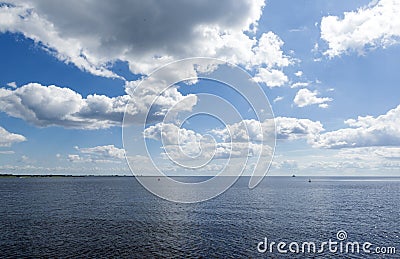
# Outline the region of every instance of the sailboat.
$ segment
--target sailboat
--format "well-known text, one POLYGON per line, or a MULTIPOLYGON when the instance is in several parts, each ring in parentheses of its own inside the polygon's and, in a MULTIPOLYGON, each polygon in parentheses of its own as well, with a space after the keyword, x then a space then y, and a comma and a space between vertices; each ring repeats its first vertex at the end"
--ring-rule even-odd
POLYGON ((292 172, 292 177, 296 177, 295 173, 295 169, 292 167, 290 171, 292 172))

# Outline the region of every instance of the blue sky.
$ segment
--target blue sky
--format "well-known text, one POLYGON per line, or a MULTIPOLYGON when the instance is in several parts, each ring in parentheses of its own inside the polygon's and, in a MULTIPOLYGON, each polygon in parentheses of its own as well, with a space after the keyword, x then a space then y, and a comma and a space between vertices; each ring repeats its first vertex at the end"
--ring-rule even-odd
MULTIPOLYGON (((294 172, 300 175, 397 175, 400 168, 400 101, 398 63, 400 52, 400 6, 396 0, 366 1, 235 1, 216 1, 160 3, 145 3, 134 1, 121 3, 88 1, 84 3, 73 1, 66 3, 50 1, 6 1, 0 5, 0 98, 0 173, 33 174, 130 174, 124 155, 121 124, 125 109, 140 81, 161 66, 184 58, 197 57, 216 58, 230 62, 246 70, 261 87, 269 99, 275 117, 277 140, 270 175, 289 175, 294 172)), ((226 148, 224 125, 217 120, 199 116, 181 125, 176 121, 166 125, 159 116, 154 116, 147 134, 150 152, 166 171, 170 170, 170 162, 165 155, 166 150, 175 150, 176 144, 173 139, 164 148, 160 141, 160 126, 183 135, 186 147, 192 152, 198 144, 193 138, 201 138, 209 134, 216 138, 221 149, 226 148)), ((242 113, 242 123, 252 127, 254 118, 246 112, 250 109, 228 90, 211 81, 200 80, 193 84, 181 83, 171 86, 170 91, 162 94, 153 113, 162 115, 184 100, 189 102, 180 112, 195 111, 205 99, 199 95, 204 92, 223 97, 242 113)), ((213 175, 222 167, 226 150, 222 150, 211 164, 203 168, 198 174, 213 175)), ((232 122, 229 126, 234 144, 241 147, 240 127, 232 122)), ((202 74, 195 69, 184 68, 175 74, 178 79, 202 74)), ((145 105, 147 98, 157 94, 157 86, 149 86, 145 94, 139 97, 145 105)), ((146 163, 136 158, 130 163, 141 172, 146 172, 146 163)), ((140 116, 140 109, 135 106, 132 116, 140 116)), ((253 152, 259 149, 255 139, 253 152)), ((184 173, 175 169, 170 174, 184 173)))

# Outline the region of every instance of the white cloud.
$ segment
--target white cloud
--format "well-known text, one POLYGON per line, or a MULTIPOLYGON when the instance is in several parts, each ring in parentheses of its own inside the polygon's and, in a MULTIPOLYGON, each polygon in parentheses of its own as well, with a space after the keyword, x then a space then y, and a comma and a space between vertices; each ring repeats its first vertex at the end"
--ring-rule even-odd
POLYGON ((378 175, 390 175, 397 174, 400 167, 400 147, 395 147, 382 146, 380 147, 371 147, 345 148, 337 150, 332 149, 328 150, 310 150, 308 153, 303 150, 279 151, 279 147, 275 154, 273 165, 271 172, 278 171, 283 174, 294 173, 301 175, 308 175, 313 173, 327 175, 378 175))
POLYGON ((284 85, 288 80, 288 78, 282 71, 274 69, 270 70, 266 68, 260 68, 257 73, 253 79, 258 83, 262 82, 264 83, 271 88, 274 87, 279 87, 284 85))
MULTIPOLYGON (((145 138, 163 141, 164 158, 169 158, 179 162, 187 161, 189 159, 194 159, 191 165, 200 164, 204 164, 212 159, 222 159, 255 156, 259 155, 263 147, 264 149, 264 154, 272 155, 272 148, 267 145, 263 145, 259 143, 254 143, 251 141, 260 141, 261 136, 257 136, 257 126, 261 126, 256 120, 248 120, 240 123, 228 126, 232 132, 232 140, 227 134, 228 130, 212 130, 210 133, 221 138, 223 142, 218 142, 217 139, 207 134, 201 134, 194 131, 179 127, 173 124, 159 123, 153 126, 148 127, 144 132, 145 138), (250 138, 246 138, 247 134, 242 131, 245 124, 249 128, 250 138)), ((273 132, 268 133, 273 135, 273 132)))
POLYGON ((8 132, 7 130, 0 126, 0 147, 8 147, 15 143, 26 141, 26 138, 23 136, 22 135, 8 132))
POLYGON ((355 51, 362 55, 367 48, 375 48, 380 47, 385 48, 393 44, 399 43, 400 35, 400 2, 396 0, 381 0, 375 4, 370 4, 369 6, 361 8, 353 12, 345 12, 342 19, 336 16, 331 16, 323 17, 321 23, 321 38, 328 43, 329 48, 324 54, 332 57, 340 55, 349 51, 355 51))
POLYGON ((315 43, 313 49, 311 51, 315 53, 318 52, 319 48, 319 44, 317 43, 315 43))
POLYGON ((178 157, 181 152, 191 157, 197 156, 202 152, 202 148, 200 145, 200 141, 206 140, 209 145, 207 139, 204 139, 202 135, 194 131, 179 127, 173 124, 167 123, 157 123, 156 125, 146 128, 144 132, 144 137, 150 139, 158 140, 162 140, 165 150, 176 157, 178 157))
POLYGON ((377 156, 387 159, 394 160, 392 159, 399 160, 400 160, 400 147, 373 147, 373 149, 374 149, 372 153, 377 156))
MULTIPOLYGON (((63 37, 61 32, 52 21, 46 20, 43 15, 37 13, 31 4, 15 1, 15 4, 5 4, 0 7, 0 32, 22 33, 26 37, 31 39, 38 43, 41 43, 46 50, 53 54, 59 59, 68 63, 72 63, 81 69, 83 69, 93 74, 110 77, 118 77, 105 67, 106 59, 100 60, 92 54, 86 51, 79 39, 71 35, 71 37, 63 37)), ((90 45, 97 45, 93 41, 90 45)))
MULTIPOLYGON (((168 123, 159 123, 144 130, 144 134, 145 138, 162 141, 163 145, 164 153, 162 154, 164 158, 170 158, 180 163, 192 159, 197 160, 190 164, 191 165, 204 164, 211 159, 228 158, 230 155, 235 156, 239 156, 243 155, 244 150, 242 146, 235 152, 232 148, 231 143, 216 143, 216 141, 208 135, 203 135, 191 130, 180 128, 176 125, 168 123)), ((235 145, 236 149, 239 145, 235 145)))
POLYGON ((300 77, 304 74, 303 73, 302 71, 298 71, 294 73, 296 75, 294 76, 300 77))
POLYGON ((326 103, 321 103, 323 104, 319 104, 318 107, 325 109, 329 107, 330 106, 326 103))
POLYGON ((71 162, 90 163, 119 163, 125 158, 125 154, 124 149, 117 148, 113 145, 107 145, 103 146, 99 146, 87 148, 81 148, 76 146, 75 148, 79 154, 71 154, 67 155, 67 159, 71 162))
POLYGON ((16 82, 10 82, 6 84, 8 85, 6 86, 8 86, 12 88, 17 88, 16 82))
MULTIPOLYGON (((261 151, 268 157, 273 153, 272 144, 267 141, 272 141, 275 134, 275 125, 273 120, 269 120, 261 122, 254 120, 244 120, 240 122, 228 125, 224 128, 215 129, 209 132, 216 138, 206 138, 208 135, 203 135, 191 130, 183 129, 179 129, 177 125, 160 124, 149 127, 145 132, 146 137, 160 141, 162 135, 164 139, 162 158, 168 161, 170 159, 178 163, 191 166, 207 164, 207 161, 222 160, 230 158, 237 159, 257 157, 261 151), (265 141, 263 146, 260 142, 264 136, 265 141), (179 131, 181 136, 179 141, 179 131)), ((304 119, 281 117, 275 118, 277 139, 290 141, 294 140, 303 139, 310 143, 325 129, 319 121, 314 122, 308 119, 304 119)), ((235 169, 240 170, 240 165, 235 169)))
POLYGON ((323 131, 324 131, 323 125, 318 121, 312 121, 308 119, 304 119, 285 117, 277 117, 275 118, 277 137, 279 139, 284 139, 293 140, 302 138, 306 138, 309 142, 313 139, 323 131))
POLYGON ((309 86, 309 83, 307 82, 298 82, 293 84, 292 83, 291 88, 296 88, 309 86))
POLYGON ((124 149, 122 149, 118 148, 113 145, 107 145, 103 146, 99 146, 88 148, 82 148, 76 147, 77 150, 82 154, 88 155, 93 159, 100 159, 98 158, 105 159, 124 159, 125 155, 124 149))
POLYGON ((303 88, 298 91, 294 99, 294 103, 299 107, 303 107, 315 104, 320 104, 319 107, 324 108, 328 107, 327 106, 326 102, 330 102, 334 99, 327 97, 318 97, 317 95, 319 94, 318 91, 311 91, 305 88, 303 88))
MULTIPOLYGON (((103 95, 88 95, 85 99, 79 94, 68 88, 61 88, 53 85, 49 86, 45 86, 35 83, 30 83, 14 90, 4 89, 0 89, 0 110, 11 116, 23 119, 37 126, 43 127, 48 126, 62 126, 68 128, 91 129, 107 128, 113 126, 119 126, 121 125, 126 106, 131 98, 129 95, 125 95, 111 98, 103 95)), ((150 119, 156 120, 162 117, 168 109, 186 98, 184 109, 189 109, 195 104, 197 100, 194 95, 183 96, 173 86, 166 91, 159 95, 154 105, 154 109, 150 115, 150 119)), ((135 116, 144 116, 147 112, 147 104, 153 102, 155 93, 149 88, 147 92, 137 93, 142 102, 132 107, 128 111, 129 114, 135 116)))
POLYGON ((261 65, 266 64, 267 68, 278 67, 285 67, 291 64, 291 60, 288 57, 284 55, 281 49, 284 43, 277 35, 272 32, 268 32, 262 34, 258 42, 258 46, 253 47, 253 53, 251 63, 254 65, 261 65))
POLYGON ((110 2, 98 3, 98 1, 70 1, 63 3, 57 3, 53 1, 16 1, 10 0, 13 4, 0 6, 0 32, 22 33, 26 37, 32 39, 60 59, 96 75, 111 77, 118 76, 109 70, 108 65, 117 60, 126 61, 133 73, 147 75, 161 65, 179 59, 194 56, 215 57, 251 68, 268 67, 268 68, 289 66, 290 61, 281 49, 283 42, 278 36, 271 32, 263 33, 258 39, 254 37, 262 10, 265 4, 263 0, 243 0, 232 2, 226 0, 193 2, 189 1, 160 2, 126 1, 116 5, 110 2))
POLYGON ((282 139, 293 140, 303 138, 312 139, 321 132, 324 131, 323 125, 318 121, 315 122, 308 119, 302 119, 286 117, 277 117, 273 120, 267 120, 261 123, 255 120, 246 120, 230 125, 223 129, 214 130, 211 132, 226 141, 232 138, 232 141, 237 142, 244 142, 253 141, 257 142, 272 136, 275 134, 275 129, 277 139, 282 139))
POLYGON ((370 116, 360 117, 356 119, 350 119, 344 122, 350 127, 322 134, 316 139, 314 145, 315 147, 332 148, 360 147, 379 146, 400 146, 400 105, 397 107, 389 111, 385 114, 377 117, 370 116))
POLYGON ((275 103, 283 100, 285 98, 282 96, 278 96, 272 101, 275 103))
POLYGON ((0 154, 7 155, 11 155, 15 154, 15 152, 11 150, 4 150, 6 151, 0 150, 0 154))
POLYGON ((14 90, 0 89, 0 110, 11 116, 23 119, 35 125, 40 127, 56 125, 57 126, 63 126, 69 128, 80 128, 89 129, 104 128, 120 124, 126 104, 129 100, 129 96, 123 96, 111 98, 99 95, 90 95, 84 98, 79 94, 68 88, 62 88, 52 85, 47 87, 36 83, 30 83, 14 90))
POLYGON ((25 163, 29 161, 31 159, 27 156, 25 155, 22 155, 19 161, 20 162, 25 163))
POLYGON ((273 167, 276 169, 283 169, 289 171, 291 171, 298 168, 298 162, 295 160, 284 160, 282 161, 276 161, 273 163, 273 167))
POLYGON ((71 162, 79 162, 83 160, 79 155, 75 154, 69 154, 67 157, 67 159, 71 162))
POLYGON ((227 128, 211 130, 211 132, 221 138, 225 141, 242 142, 247 142, 252 141, 259 142, 264 140, 269 137, 274 136, 275 126, 273 120, 267 120, 263 123, 253 119, 248 120, 243 120, 240 122, 225 126, 227 128))
MULTIPOLYGON (((217 159, 241 158, 248 157, 258 156, 260 153, 263 145, 255 143, 233 142, 225 143, 227 142, 221 142, 213 144, 209 143, 203 144, 198 152, 190 152, 191 147, 188 143, 182 146, 174 145, 164 146, 165 153, 164 154, 164 158, 166 158, 165 154, 168 153, 169 158, 172 158, 174 161, 181 162, 188 159, 194 159, 201 162, 199 163, 191 163, 190 165, 202 164, 206 164, 207 161, 211 161, 217 159)), ((272 155, 272 148, 267 145, 264 145, 264 155, 272 155)))
POLYGON ((258 46, 254 47, 254 53, 255 55, 253 59, 252 64, 258 66, 262 65, 266 65, 266 67, 259 67, 257 71, 258 71, 254 78, 255 82, 263 82, 270 87, 283 86, 288 80, 287 76, 281 70, 273 69, 275 67, 281 68, 290 65, 292 62, 288 56, 284 55, 281 49, 284 43, 278 36, 271 32, 267 32, 269 33, 265 33, 260 37, 258 46))
POLYGON ((380 160, 384 159, 393 160, 400 160, 400 147, 377 146, 378 147, 369 147, 349 148, 345 148, 338 151, 337 157, 343 159, 349 159, 354 160, 363 161, 380 160))
POLYGON ((340 149, 336 154, 329 156, 324 156, 319 162, 319 166, 316 162, 308 164, 316 167, 321 166, 319 167, 342 169, 346 170, 351 169, 359 169, 364 170, 359 172, 365 172, 365 169, 368 169, 369 171, 376 170, 380 173, 384 173, 384 170, 388 170, 395 169, 397 172, 400 167, 400 148, 396 147, 391 147, 383 146, 381 147, 369 147, 347 148, 340 149))

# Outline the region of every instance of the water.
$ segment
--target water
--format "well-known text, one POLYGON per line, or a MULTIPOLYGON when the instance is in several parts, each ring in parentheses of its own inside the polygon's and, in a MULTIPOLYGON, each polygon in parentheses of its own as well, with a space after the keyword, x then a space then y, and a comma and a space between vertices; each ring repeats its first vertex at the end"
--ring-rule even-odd
MULTIPOLYGON (((91 177, 77 178, 67 177, 53 178, 0 178, 0 257, 114 257, 147 258, 151 257, 262 258, 277 258, 286 256, 276 251, 263 253, 257 252, 257 244, 266 238, 276 242, 322 242, 331 239, 337 242, 336 233, 340 230, 347 231, 348 241, 370 242, 375 245, 396 247, 398 254, 385 256, 391 258, 400 258, 400 226, 399 222, 400 208, 400 179, 380 178, 314 178, 310 184, 307 177, 268 177, 254 190, 247 189, 248 178, 242 178, 227 192, 210 201, 194 204, 178 204, 163 200, 149 193, 133 177, 91 177)), ((325 250, 322 254, 290 254, 285 257, 332 257, 336 255, 325 250)), ((366 258, 366 254, 345 254, 347 258, 366 258)), ((371 258, 385 257, 375 255, 371 258)))

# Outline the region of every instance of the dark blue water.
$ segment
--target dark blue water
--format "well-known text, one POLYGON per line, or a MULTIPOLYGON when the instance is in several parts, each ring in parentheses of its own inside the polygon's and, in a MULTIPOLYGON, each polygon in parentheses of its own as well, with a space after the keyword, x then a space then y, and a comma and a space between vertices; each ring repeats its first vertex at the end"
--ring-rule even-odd
POLYGON ((261 258, 298 257, 323 258, 337 256, 357 258, 377 258, 385 256, 350 253, 346 255, 325 251, 321 254, 305 253, 285 255, 276 251, 263 253, 257 252, 257 244, 266 238, 276 242, 321 242, 336 239, 336 233, 340 230, 346 230, 349 241, 369 242, 375 245, 396 247, 397 254, 386 255, 386 258, 400 258, 400 203, 400 180, 385 178, 314 178, 309 184, 306 177, 268 177, 254 190, 247 189, 248 178, 242 178, 227 192, 210 201, 194 204, 178 204, 163 200, 149 193, 132 177, 95 177, 69 178, 0 178, 0 257, 114 257, 147 258, 152 257, 261 258))

